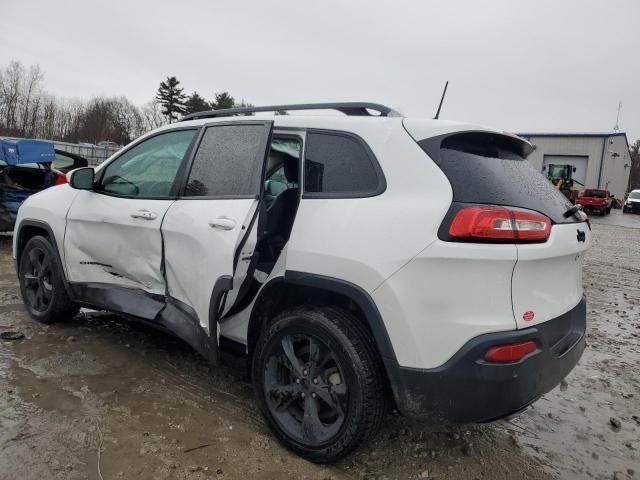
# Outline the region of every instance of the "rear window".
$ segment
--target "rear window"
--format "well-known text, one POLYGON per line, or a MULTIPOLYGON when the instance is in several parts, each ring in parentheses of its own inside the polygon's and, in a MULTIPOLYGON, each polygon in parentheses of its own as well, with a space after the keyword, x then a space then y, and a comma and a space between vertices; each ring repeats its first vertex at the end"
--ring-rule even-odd
POLYGON ((346 133, 313 131, 307 134, 304 164, 304 190, 306 198, 347 198, 372 196, 382 193, 385 187, 384 178, 375 157, 366 144, 358 137, 346 133))
POLYGON ((607 194, 603 191, 595 190, 585 190, 583 194, 583 196, 588 197, 592 197, 605 198, 607 194))
POLYGON ((554 187, 541 173, 534 169, 526 159, 528 144, 516 138, 497 134, 481 132, 469 132, 426 139, 418 142, 425 152, 433 159, 450 181, 453 190, 454 202, 511 206, 529 209, 545 214, 555 223, 566 223, 578 221, 576 217, 564 218, 564 214, 572 205, 564 195, 554 187))

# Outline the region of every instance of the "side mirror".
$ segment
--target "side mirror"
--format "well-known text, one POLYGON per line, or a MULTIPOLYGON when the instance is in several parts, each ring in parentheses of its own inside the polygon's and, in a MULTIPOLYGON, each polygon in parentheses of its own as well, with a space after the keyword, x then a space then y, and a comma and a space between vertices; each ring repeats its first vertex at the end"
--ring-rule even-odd
POLYGON ((575 167, 574 166, 572 171, 575 172, 577 171, 577 168, 575 167))
POLYGON ((74 170, 69 173, 69 184, 72 188, 82 190, 93 190, 95 172, 92 167, 85 167, 74 170))

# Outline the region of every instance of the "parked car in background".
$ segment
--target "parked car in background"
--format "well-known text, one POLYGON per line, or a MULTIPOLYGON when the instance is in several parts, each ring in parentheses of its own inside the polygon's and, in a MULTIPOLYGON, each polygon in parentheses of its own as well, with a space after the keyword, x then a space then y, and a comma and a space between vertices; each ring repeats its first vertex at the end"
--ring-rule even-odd
POLYGON ((630 192, 624 204, 622 209, 624 213, 640 213, 640 189, 635 189, 630 192))
POLYGON ((596 212, 601 215, 609 214, 612 208, 613 201, 613 197, 607 189, 585 189, 576 201, 577 204, 582 205, 584 211, 589 212, 596 212))
POLYGON ((53 143, 35 140, 1 140, 0 145, 0 231, 6 231, 13 230, 15 219, 19 208, 26 199, 33 194, 52 186, 67 182, 66 173, 76 168, 85 167, 89 164, 83 157, 67 152, 55 149, 53 143))

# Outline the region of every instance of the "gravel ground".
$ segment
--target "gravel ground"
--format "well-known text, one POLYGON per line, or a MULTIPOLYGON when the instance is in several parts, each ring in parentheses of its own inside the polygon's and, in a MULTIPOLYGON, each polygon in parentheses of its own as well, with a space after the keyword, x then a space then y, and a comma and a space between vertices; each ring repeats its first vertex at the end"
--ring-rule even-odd
POLYGON ((318 479, 411 479, 420 478, 453 479, 640 478, 640 220, 616 215, 593 220, 594 245, 587 256, 584 281, 588 299, 588 347, 580 363, 562 384, 517 417, 487 425, 450 426, 416 423, 390 414, 376 441, 333 466, 315 466, 289 453, 275 442, 253 405, 251 389, 236 365, 213 369, 177 339, 104 313, 85 312, 66 322, 50 326, 40 325, 29 319, 21 303, 10 253, 10 238, 0 237, 0 330, 20 330, 27 338, 0 344, 0 479, 73 479, 96 478, 210 479, 283 478, 318 479), (618 222, 639 228, 615 226, 618 222))

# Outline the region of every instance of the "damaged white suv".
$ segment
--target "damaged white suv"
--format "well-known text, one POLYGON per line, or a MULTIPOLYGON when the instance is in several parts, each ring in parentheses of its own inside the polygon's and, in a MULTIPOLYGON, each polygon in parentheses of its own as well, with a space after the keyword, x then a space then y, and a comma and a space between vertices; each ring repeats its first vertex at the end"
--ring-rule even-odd
POLYGON ((436 415, 455 422, 478 422, 501 418, 524 408, 556 385, 577 363, 585 346, 585 305, 582 282, 582 260, 591 240, 586 217, 524 160, 532 147, 519 137, 488 129, 445 121, 406 118, 378 104, 343 103, 263 107, 202 112, 144 135, 95 169, 85 167, 69 173, 69 182, 29 197, 18 213, 13 249, 24 301, 35 320, 50 322, 72 316, 81 306, 112 311, 170 330, 214 363, 220 350, 239 351, 248 358, 259 407, 279 440, 313 462, 332 462, 375 434, 389 405, 408 415, 436 415), (338 115, 303 115, 301 110, 338 110, 338 115), (293 111, 294 115, 275 115, 264 112, 293 111))

